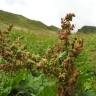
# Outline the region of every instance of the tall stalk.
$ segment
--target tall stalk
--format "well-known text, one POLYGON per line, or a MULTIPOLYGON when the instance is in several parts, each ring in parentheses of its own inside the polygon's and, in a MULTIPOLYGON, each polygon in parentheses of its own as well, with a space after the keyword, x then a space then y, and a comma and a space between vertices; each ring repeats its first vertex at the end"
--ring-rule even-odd
POLYGON ((73 40, 73 42, 68 39, 70 39, 69 36, 74 27, 75 26, 71 24, 72 18, 73 17, 74 17, 76 16, 72 13, 68 13, 70 14, 67 14, 65 18, 61 18, 61 28, 58 32, 59 42, 60 40, 60 42, 56 44, 51 48, 49 48, 47 53, 45 55, 37 65, 37 68, 39 68, 43 69, 43 72, 48 76, 53 76, 57 78, 57 96, 73 96, 74 92, 75 85, 77 80, 78 74, 79 76, 79 71, 77 69, 75 63, 74 65, 74 61, 77 56, 81 51, 83 46, 83 42, 82 39, 76 38, 73 40))

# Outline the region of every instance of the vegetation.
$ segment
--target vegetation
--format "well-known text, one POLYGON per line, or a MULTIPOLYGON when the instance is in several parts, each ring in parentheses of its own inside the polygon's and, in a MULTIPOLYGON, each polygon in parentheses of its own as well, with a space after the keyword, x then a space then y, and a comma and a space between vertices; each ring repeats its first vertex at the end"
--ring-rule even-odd
POLYGON ((57 40, 57 38, 56 34, 52 33, 43 34, 41 38, 39 31, 37 34, 36 34, 32 32, 19 31, 12 29, 13 25, 11 25, 5 29, 2 29, 5 31, 0 31, 0 83, 0 96, 46 96, 56 96, 58 93, 58 96, 95 96, 96 94, 96 70, 95 72, 96 66, 96 58, 95 60, 96 54, 96 43, 95 45, 96 39, 96 34, 84 34, 82 33, 78 34, 74 34, 70 36, 69 35, 69 34, 73 28, 73 25, 71 26, 70 22, 74 14, 70 14, 65 17, 65 19, 62 19, 61 25, 62 29, 58 32, 59 40, 57 40), (84 44, 82 47, 83 42, 84 40, 84 44), (20 56, 20 58, 17 57, 20 56), (73 53, 75 52, 76 54, 73 53))
POLYGON ((40 68, 42 68, 44 73, 48 75, 48 76, 52 76, 56 77, 57 81, 57 96, 72 96, 75 84, 78 76, 78 72, 75 65, 74 64, 74 60, 80 52, 82 49, 83 45, 83 41, 79 39, 75 38, 73 42, 70 43, 69 38, 68 38, 71 32, 71 30, 73 30, 74 25, 71 25, 70 21, 72 21, 72 17, 76 16, 72 13, 69 14, 68 13, 66 17, 61 19, 61 25, 62 29, 59 30, 58 35, 60 40, 59 44, 56 44, 53 48, 49 48, 48 51, 48 52, 45 56, 41 62, 40 61, 38 65, 37 63, 37 67, 40 68))
POLYGON ((0 17, 1 15, 0 19, 1 17, 0 21, 1 25, 0 23, 1 26, 8 24, 13 24, 15 29, 19 30, 32 31, 35 33, 36 32, 42 31, 47 32, 52 32, 53 30, 53 33, 55 29, 55 31, 59 29, 58 28, 54 26, 48 26, 39 21, 33 20, 31 20, 23 16, 11 13, 0 10, 0 17))
POLYGON ((82 28, 77 31, 79 32, 83 33, 81 32, 86 33, 95 33, 96 31, 96 27, 94 26, 83 26, 82 28))

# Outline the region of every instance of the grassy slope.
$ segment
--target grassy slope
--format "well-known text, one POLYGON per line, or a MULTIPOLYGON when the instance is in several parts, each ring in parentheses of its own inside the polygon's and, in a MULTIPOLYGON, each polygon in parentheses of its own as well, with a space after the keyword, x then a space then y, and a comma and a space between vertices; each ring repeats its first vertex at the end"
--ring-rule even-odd
POLYGON ((47 31, 45 32, 50 31, 54 31, 55 30, 56 32, 57 28, 57 27, 52 26, 52 27, 46 25, 39 21, 33 20, 31 20, 23 16, 11 13, 3 11, 0 10, 0 22, 1 26, 3 22, 3 24, 14 24, 15 28, 20 29, 25 29, 33 31, 38 31, 36 30, 41 31, 47 31))
POLYGON ((86 33, 90 33, 90 32, 92 33, 96 33, 96 26, 83 26, 82 28, 78 29, 79 34, 80 32, 83 33, 81 32, 86 33))
POLYGON ((18 37, 22 37, 21 36, 23 37, 21 40, 22 43, 26 45, 27 45, 29 51, 33 53, 43 55, 48 48, 49 47, 53 45, 55 42, 56 44, 57 38, 56 34, 51 34, 53 33, 49 34, 38 34, 40 33, 36 34, 35 34, 31 32, 27 32, 15 31, 14 30, 10 33, 10 38, 11 36, 12 40, 14 40, 18 37))
POLYGON ((3 11, 0 11, 0 29, 6 30, 6 28, 8 25, 13 23, 14 25, 13 29, 10 35, 11 35, 12 39, 14 39, 18 37, 19 36, 23 36, 24 38, 23 37, 22 42, 26 44, 28 46, 28 50, 37 54, 39 53, 40 54, 44 54, 45 50, 50 46, 51 46, 56 39, 56 34, 57 28, 53 26, 48 26, 39 21, 32 20, 28 19, 23 16, 7 12, 3 11))

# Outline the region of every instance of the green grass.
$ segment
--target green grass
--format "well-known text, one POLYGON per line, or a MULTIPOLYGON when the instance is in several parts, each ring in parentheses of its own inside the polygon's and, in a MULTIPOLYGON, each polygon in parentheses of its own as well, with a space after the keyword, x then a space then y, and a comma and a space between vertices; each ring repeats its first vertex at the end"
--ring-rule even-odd
POLYGON ((82 52, 78 58, 77 59, 75 63, 77 64, 78 68, 79 72, 80 70, 79 80, 78 78, 78 83, 80 94, 82 93, 84 96, 95 96, 96 94, 96 59, 95 60, 96 54, 96 42, 95 44, 96 40, 96 36, 95 32, 94 34, 89 33, 91 34, 82 34, 84 33, 77 35, 82 38, 83 38, 84 42, 84 47, 82 52), (95 95, 88 95, 89 94, 95 94, 95 95), (84 95, 85 93, 86 95, 84 95))
POLYGON ((28 50, 29 51, 36 54, 43 55, 44 55, 44 54, 47 50, 49 47, 53 46, 53 43, 54 45, 57 41, 57 37, 56 34, 52 33, 42 34, 37 33, 39 34, 36 34, 32 32, 25 32, 15 31, 13 30, 10 34, 10 36, 13 41, 18 37, 22 37, 21 42, 27 46, 28 50))

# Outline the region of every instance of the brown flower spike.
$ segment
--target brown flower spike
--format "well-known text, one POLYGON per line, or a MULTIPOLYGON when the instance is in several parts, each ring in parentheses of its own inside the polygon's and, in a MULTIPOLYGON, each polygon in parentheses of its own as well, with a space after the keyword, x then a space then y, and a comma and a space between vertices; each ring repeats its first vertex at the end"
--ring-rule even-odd
POLYGON ((73 17, 75 17, 75 14, 74 13, 70 13, 66 15, 65 18, 61 18, 61 29, 59 29, 58 34, 59 39, 59 43, 55 44, 52 48, 49 48, 47 53, 45 54, 44 58, 48 59, 47 60, 47 62, 43 63, 42 60, 42 58, 39 64, 36 65, 41 68, 42 69, 43 69, 44 74, 48 75, 49 76, 53 76, 57 78, 57 96, 72 96, 74 94, 74 90, 78 75, 79 75, 79 71, 77 69, 75 64, 74 63, 75 58, 79 55, 82 50, 83 46, 83 40, 79 38, 74 38, 73 42, 71 41, 73 43, 70 43, 69 36, 70 35, 72 30, 74 29, 74 25, 72 24, 71 23, 73 17))

